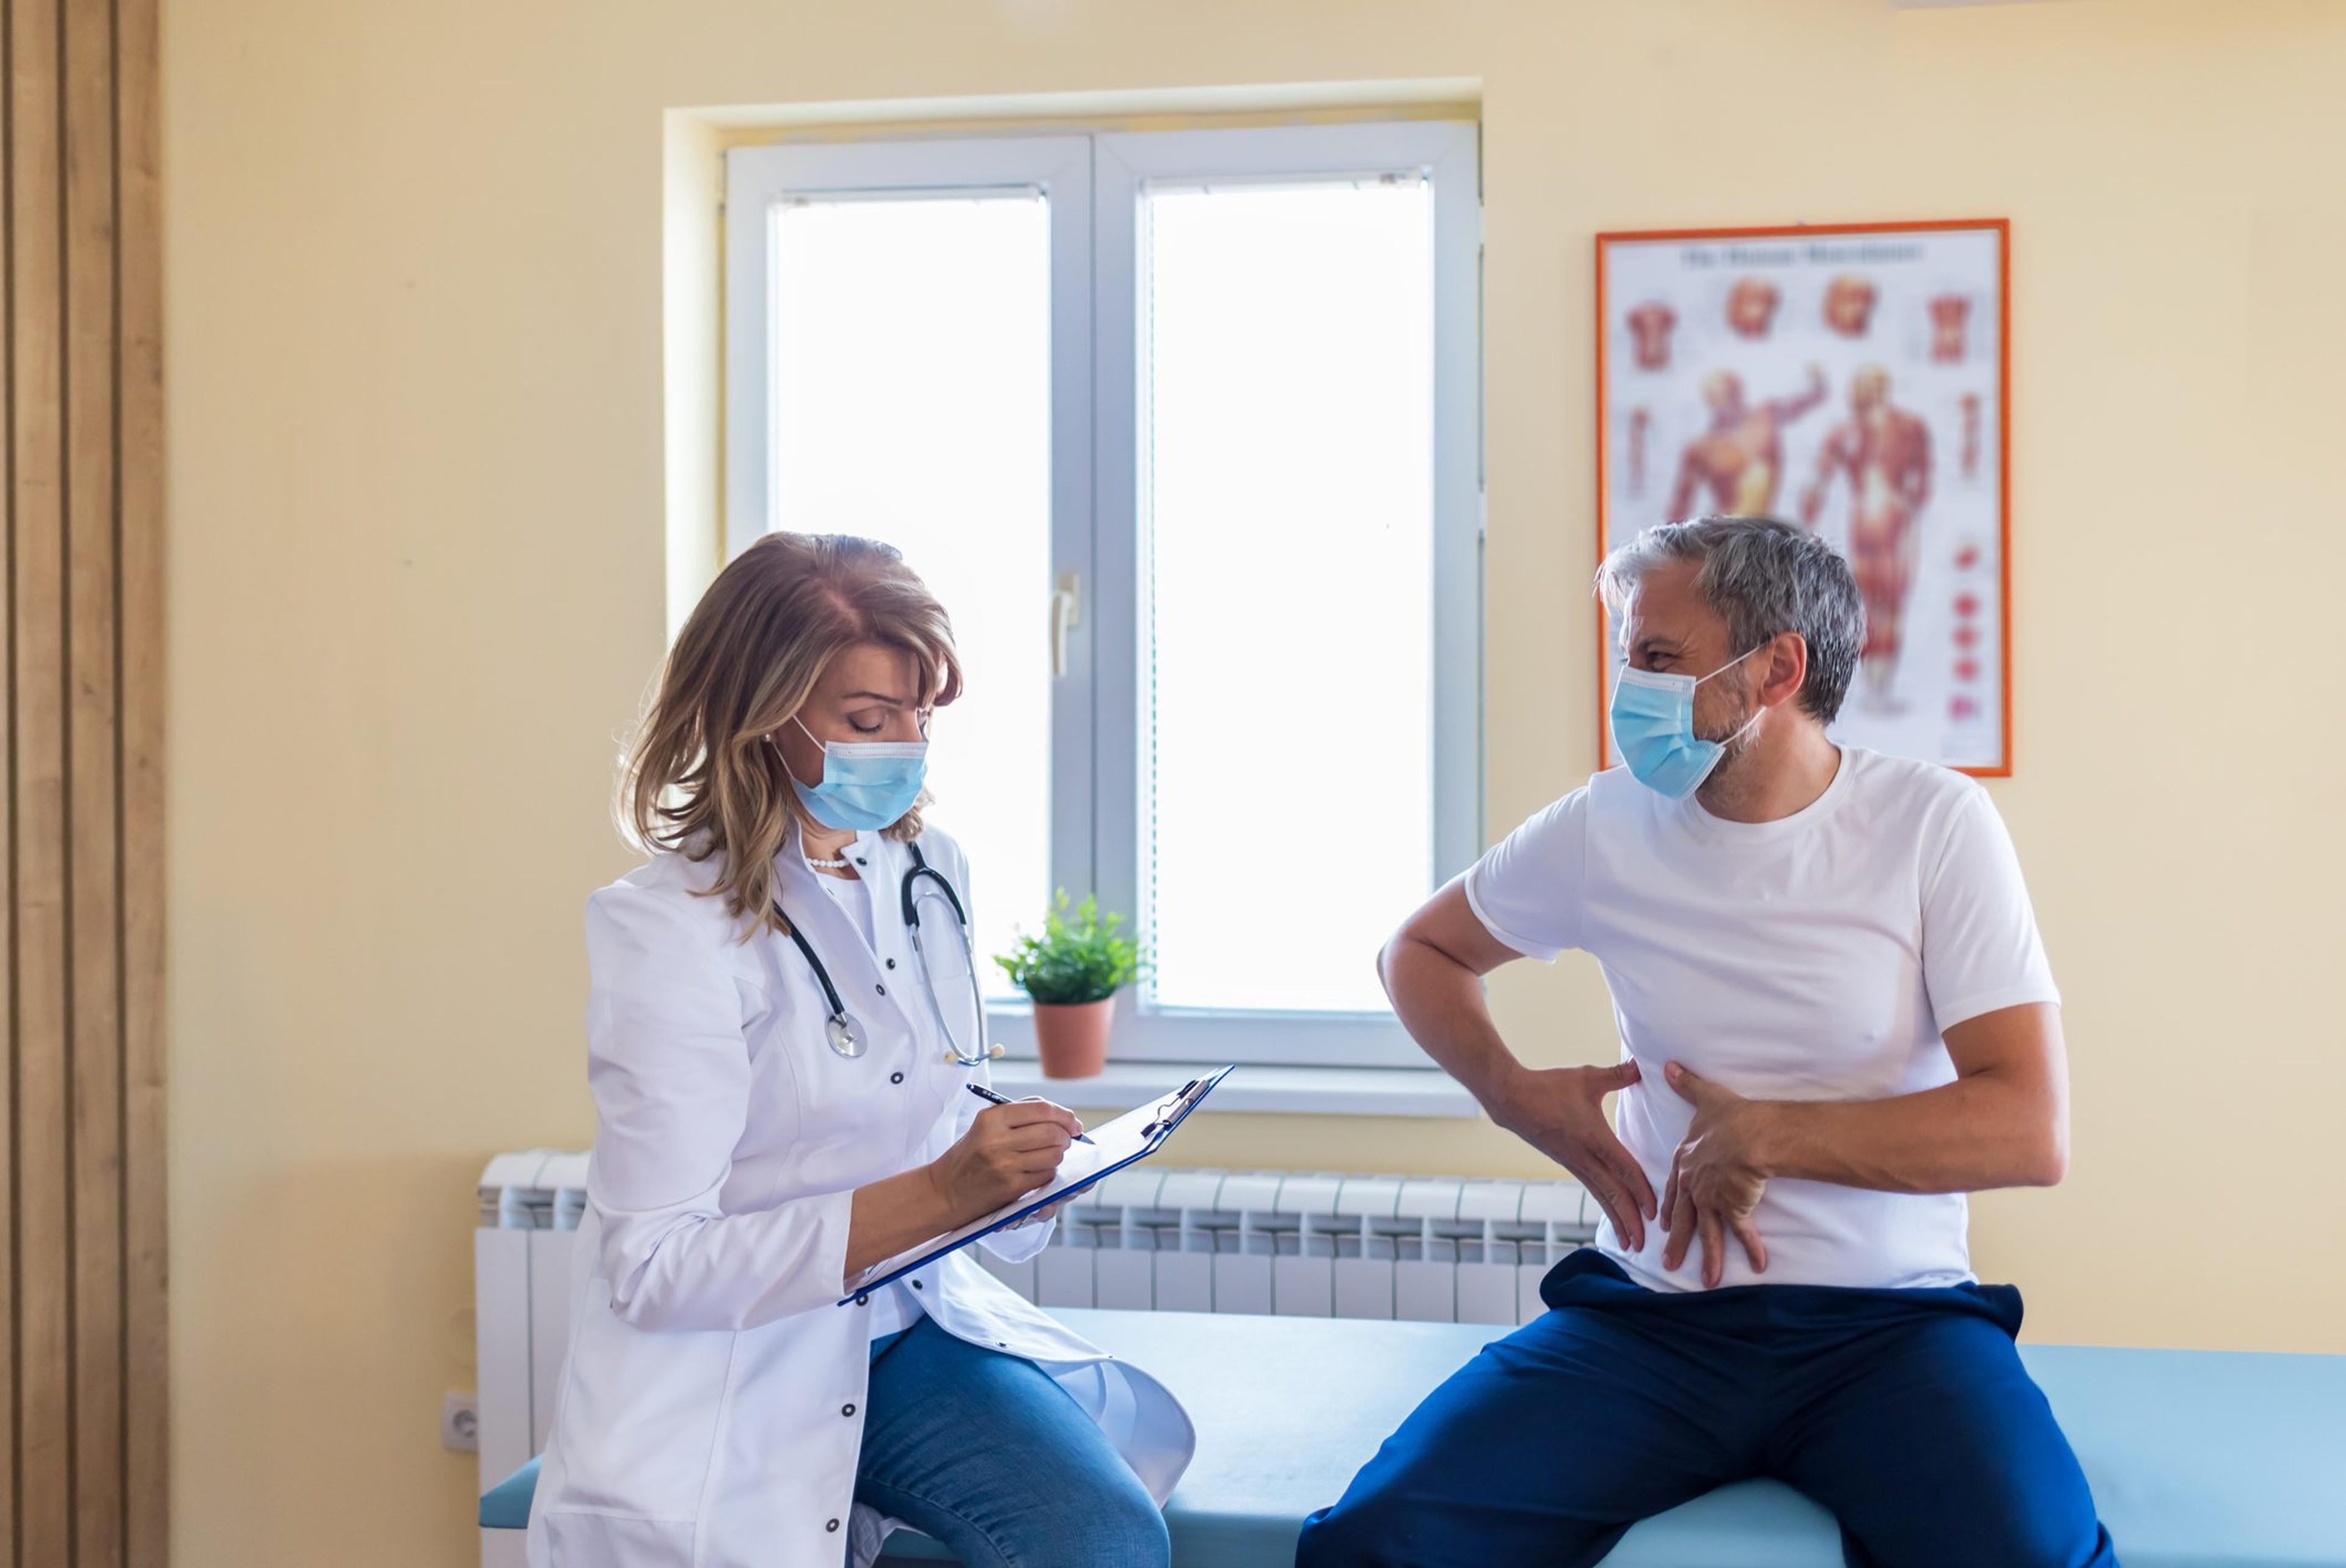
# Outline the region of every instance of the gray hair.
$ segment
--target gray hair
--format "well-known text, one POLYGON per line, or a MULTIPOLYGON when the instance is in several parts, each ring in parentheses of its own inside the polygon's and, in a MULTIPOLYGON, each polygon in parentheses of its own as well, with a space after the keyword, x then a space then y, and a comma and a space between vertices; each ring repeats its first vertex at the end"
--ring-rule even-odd
POLYGON ((1770 517, 1708 516, 1650 527, 1607 555, 1597 573, 1596 588, 1610 616, 1619 617, 1635 585, 1652 569, 1669 561, 1697 561, 1696 589, 1728 621, 1731 655, 1743 655, 1783 633, 1800 634, 1807 645, 1809 668, 1798 698, 1802 708, 1826 724, 1837 717, 1858 662, 1865 626, 1862 602, 1850 566, 1838 552, 1804 528, 1770 517))

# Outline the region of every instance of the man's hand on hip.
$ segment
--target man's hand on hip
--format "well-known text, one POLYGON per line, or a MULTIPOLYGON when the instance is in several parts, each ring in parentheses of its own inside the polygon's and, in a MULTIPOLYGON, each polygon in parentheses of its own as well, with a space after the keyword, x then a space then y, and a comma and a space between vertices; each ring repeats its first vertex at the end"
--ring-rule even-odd
POLYGON ((1723 1278, 1728 1231, 1739 1237, 1756 1272, 1765 1272, 1768 1252, 1751 1217, 1765 1189, 1767 1176, 1756 1162, 1752 1135, 1758 1105, 1671 1062, 1664 1072, 1670 1088, 1695 1107, 1694 1118, 1674 1156, 1661 1203, 1660 1225, 1669 1237, 1664 1251, 1664 1268, 1675 1271, 1698 1237, 1703 1247, 1703 1282, 1706 1288, 1716 1288, 1723 1278))
POLYGON ((1639 1082, 1638 1067, 1632 1060, 1608 1068, 1587 1067, 1522 1070, 1491 1110, 1494 1120, 1571 1172, 1602 1205, 1622 1246, 1633 1251, 1643 1248, 1645 1221, 1658 1213, 1652 1188, 1641 1167, 1618 1139, 1601 1108, 1605 1095, 1639 1082))

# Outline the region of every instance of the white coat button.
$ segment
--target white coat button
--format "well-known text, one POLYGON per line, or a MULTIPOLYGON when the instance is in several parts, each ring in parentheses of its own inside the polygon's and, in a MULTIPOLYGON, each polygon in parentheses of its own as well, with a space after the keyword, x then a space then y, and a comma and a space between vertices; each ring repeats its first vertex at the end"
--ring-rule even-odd
POLYGON ((912 1281, 912 1288, 917 1291, 922 1288, 922 1281, 916 1278, 912 1281))
POLYGON ((842 1405, 842 1413, 843 1417, 851 1417, 854 1414, 856 1406, 852 1402, 842 1405))
POLYGON ((864 866, 869 863, 864 857, 855 857, 855 863, 859 866, 864 866))
POLYGON ((840 1522, 836 1517, 827 1521, 826 1531, 834 1532, 840 1528, 840 1522))
POLYGON ((891 1084, 901 1084, 904 1078, 902 1071, 891 1073, 891 1084))
POLYGON ((859 1306, 868 1305, 869 1298, 868 1294, 859 1294, 854 1298, 854 1303, 859 1306))
POLYGON ((890 958, 885 960, 885 967, 891 970, 896 967, 896 960, 890 958))
POLYGON ((875 990, 878 994, 884 996, 886 993, 884 984, 875 984, 875 990))

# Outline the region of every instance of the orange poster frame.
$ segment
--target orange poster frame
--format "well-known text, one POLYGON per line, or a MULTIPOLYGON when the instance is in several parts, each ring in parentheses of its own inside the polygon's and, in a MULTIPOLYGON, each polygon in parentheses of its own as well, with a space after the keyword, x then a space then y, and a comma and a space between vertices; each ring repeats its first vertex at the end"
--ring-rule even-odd
MULTIPOLYGON (((2008 218, 1806 224, 1604 231, 1594 236, 1596 393, 1595 425, 1596 507, 1596 557, 1601 566, 1610 532, 1607 435, 1610 413, 1606 371, 1607 249, 1617 243, 1867 235, 1968 230, 1994 232, 1997 250, 1997 353, 1998 656, 2001 660, 1999 762, 1994 766, 1962 767, 1956 770, 1976 777, 2010 778, 2014 769, 2014 672, 2012 654, 2011 354, 2011 226, 2008 218)), ((1599 767, 1613 767, 1607 716, 1610 640, 1609 617, 1600 610, 1597 617, 1596 673, 1599 767)))

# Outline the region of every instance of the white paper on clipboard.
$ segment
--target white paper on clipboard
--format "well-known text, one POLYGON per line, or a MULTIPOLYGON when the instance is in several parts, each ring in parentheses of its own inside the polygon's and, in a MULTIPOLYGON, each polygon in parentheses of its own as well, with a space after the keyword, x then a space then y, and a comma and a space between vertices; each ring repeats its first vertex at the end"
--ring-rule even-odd
POLYGON ((1209 1074, 1190 1081, 1109 1122, 1086 1129, 1091 1144, 1071 1143, 1052 1182, 965 1226, 873 1267, 838 1304, 842 1305, 994 1231, 1010 1227, 1028 1215, 1075 1195, 1116 1171, 1154 1153, 1233 1068, 1228 1064, 1209 1074))

